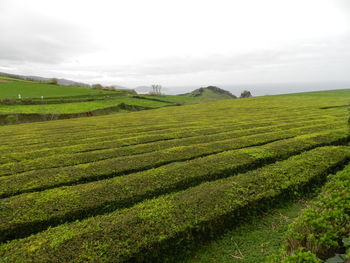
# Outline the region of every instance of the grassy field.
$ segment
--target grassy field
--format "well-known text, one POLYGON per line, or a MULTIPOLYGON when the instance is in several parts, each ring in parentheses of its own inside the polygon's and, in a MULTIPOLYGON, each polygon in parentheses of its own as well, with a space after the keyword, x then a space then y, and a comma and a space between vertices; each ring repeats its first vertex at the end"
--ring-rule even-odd
POLYGON ((155 96, 157 97, 152 96, 144 95, 146 96, 141 96, 150 99, 154 99, 154 98, 166 101, 173 103, 180 104, 192 104, 202 102, 202 98, 185 96, 171 95, 167 95, 155 96))
POLYGON ((76 87, 66 86, 54 85, 43 83, 22 80, 0 77, 0 99, 8 98, 9 99, 14 99, 18 98, 19 93, 22 98, 41 98, 41 96, 48 97, 64 97, 68 96, 91 95, 95 95, 103 93, 107 94, 112 92, 100 91, 82 87, 76 87))
POLYGON ((134 106, 146 108, 155 108, 179 104, 189 104, 202 102, 203 98, 196 98, 185 96, 173 96, 169 95, 155 96, 136 96, 130 92, 121 90, 115 91, 106 91, 96 90, 88 88, 64 86, 28 81, 13 79, 4 77, 0 77, 0 114, 69 114, 89 112, 96 110, 113 107, 121 103, 134 106), (20 93, 21 99, 17 99, 20 93), (43 95, 43 100, 40 99, 43 95))
MULTIPOLYGON (((350 169, 346 168, 335 176, 327 176, 342 169, 350 160, 348 109, 350 90, 334 91, 224 100, 173 107, 166 107, 138 112, 28 124, 0 126, 1 143, 0 148, 0 262, 263 262, 266 255, 276 254, 272 262, 323 262, 310 260, 317 257, 323 261, 343 248, 339 241, 350 233, 350 225, 345 223, 349 217, 347 181, 350 177, 350 169), (319 205, 319 211, 333 203, 341 204, 334 208, 335 213, 326 214, 322 217, 326 222, 330 215, 337 215, 332 226, 318 227, 311 217, 304 217, 300 210, 309 208, 301 200, 327 183, 313 206, 319 205), (327 248, 326 255, 303 244, 304 237, 292 233, 301 233, 305 222, 315 225, 312 233, 315 239, 310 240, 327 248), (343 191, 333 196, 333 184, 343 191), (299 240, 288 243, 288 234, 299 240), (325 200, 325 195, 328 199, 324 206, 318 200, 325 200), (299 261, 287 261, 297 257, 299 261), (303 247, 309 252, 301 251, 303 247)), ((147 100, 151 103, 163 103, 155 100, 147 100)))
POLYGON ((129 105, 134 105, 149 108, 154 108, 166 106, 171 104, 169 103, 157 101, 139 99, 128 96, 120 96, 113 99, 99 100, 86 102, 66 103, 56 104, 22 105, 13 105, 9 106, 5 105, 0 105, 0 113, 49 113, 56 114, 75 113, 86 112, 118 105, 120 103, 125 103, 129 105))

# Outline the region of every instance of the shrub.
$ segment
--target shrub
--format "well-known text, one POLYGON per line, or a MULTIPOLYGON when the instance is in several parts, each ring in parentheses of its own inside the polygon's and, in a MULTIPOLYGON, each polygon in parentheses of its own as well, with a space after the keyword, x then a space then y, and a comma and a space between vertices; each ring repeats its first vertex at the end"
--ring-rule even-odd
MULTIPOLYGON (((328 177, 328 182, 322 189, 322 191, 315 200, 311 203, 309 207, 303 210, 300 216, 290 226, 287 235, 286 244, 281 253, 281 257, 287 259, 291 258, 301 249, 308 251, 321 259, 326 259, 330 257, 343 246, 341 242, 342 238, 345 243, 348 239, 343 239, 349 235, 350 229, 350 164, 344 170, 328 177)), ((327 262, 339 262, 341 256, 337 256, 327 262)), ((350 246, 350 241, 348 245, 350 246)))
POLYGON ((250 91, 245 90, 241 93, 240 98, 247 98, 252 97, 252 95, 250 91))
POLYGON ((8 115, 5 120, 5 123, 8 124, 13 124, 17 123, 18 119, 16 115, 8 115))
MULTIPOLYGON (((183 163, 174 163, 157 168, 97 182, 64 188, 59 188, 42 192, 29 194, 11 198, 0 202, 1 207, 8 213, 3 213, 0 217, 0 234, 3 238, 14 233, 22 233, 34 231, 34 227, 39 228, 62 219, 69 220, 77 219, 84 215, 98 212, 108 211, 131 205, 146 198, 154 197, 161 194, 183 189, 200 183, 226 177, 255 168, 267 163, 289 157, 290 155, 318 146, 337 141, 337 136, 314 135, 277 142, 258 147, 254 147, 237 151, 232 151, 204 158, 197 159, 183 163), (11 222, 12 214, 16 214, 16 222, 11 222), (230 163, 232 159, 235 163, 230 163)), ((13 187, 1 179, 2 189, 12 189, 18 187, 18 181, 13 187)), ((48 180, 55 180, 56 175, 41 179, 41 184, 48 180)), ((86 174, 93 173, 86 169, 86 174)), ((31 186, 35 188, 35 181, 31 186)), ((40 173, 34 171, 34 175, 40 173)))
POLYGON ((130 208, 117 211, 105 215, 92 217, 88 219, 58 226, 23 239, 15 240, 0 246, 0 254, 3 262, 20 262, 30 258, 43 262, 95 262, 99 260, 105 262, 144 261, 149 257, 159 261, 159 252, 173 249, 189 242, 193 242, 200 238, 208 238, 220 231, 260 209, 266 208, 278 200, 291 198, 301 192, 306 191, 313 185, 321 182, 329 171, 338 167, 350 158, 350 149, 346 147, 326 147, 313 150, 281 162, 241 175, 203 184, 176 193, 165 195, 155 199, 145 201, 130 208))
POLYGON ((34 101, 30 98, 23 98, 25 99, 21 99, 21 102, 24 104, 32 104, 33 102, 34 101))
POLYGON ((53 78, 49 80, 46 82, 49 84, 55 85, 58 85, 58 79, 57 78, 53 78))
POLYGON ((16 100, 14 99, 5 98, 1 100, 1 103, 5 105, 12 105, 16 104, 16 100))
POLYGON ((93 84, 92 87, 92 89, 101 90, 103 90, 104 87, 100 84, 93 84))

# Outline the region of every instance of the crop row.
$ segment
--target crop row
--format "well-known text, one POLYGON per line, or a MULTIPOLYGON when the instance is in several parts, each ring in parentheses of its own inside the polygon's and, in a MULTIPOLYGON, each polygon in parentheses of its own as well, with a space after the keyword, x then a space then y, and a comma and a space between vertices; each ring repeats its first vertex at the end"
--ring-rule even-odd
MULTIPOLYGON (((350 164, 344 170, 328 177, 328 181, 317 198, 310 204, 308 208, 304 209, 301 214, 289 228, 286 239, 286 244, 281 254, 276 258, 271 259, 271 262, 290 262, 289 259, 300 257, 304 254, 309 256, 312 255, 316 258, 324 260, 333 256, 340 251, 343 245, 341 242, 343 238, 349 237, 350 231, 350 164)), ((321 260, 316 261, 321 263, 321 260)))
POLYGON ((0 205, 2 212, 0 216, 0 241, 16 237, 22 237, 59 223, 83 218, 94 214, 103 213, 134 204, 144 199, 186 188, 203 182, 234 175, 239 172, 252 169, 267 163, 271 163, 319 146, 335 144, 346 140, 348 136, 345 132, 334 131, 307 135, 263 145, 259 147, 253 147, 236 151, 230 151, 185 162, 177 162, 154 169, 101 181, 67 187, 56 188, 40 192, 24 194, 0 200, 0 205))
MULTIPOLYGON (((195 128, 195 126, 204 127, 210 124, 210 125, 219 126, 218 124, 238 124, 242 123, 245 124, 252 123, 246 114, 245 118, 239 117, 232 118, 226 117, 220 120, 219 116, 214 121, 210 119, 204 119, 193 121, 187 119, 181 122, 173 123, 163 119, 158 125, 156 120, 151 121, 152 125, 146 124, 144 126, 137 128, 128 127, 122 128, 118 125, 111 126, 113 125, 106 126, 101 123, 102 119, 98 119, 98 127, 104 128, 106 129, 98 129, 91 127, 85 127, 85 129, 74 130, 70 130, 69 127, 65 127, 65 123, 61 123, 61 132, 55 135, 54 131, 50 130, 50 124, 42 125, 36 124, 31 126, 39 126, 42 131, 36 131, 35 133, 29 132, 22 136, 17 136, 13 133, 7 139, 5 135, 2 148, 11 146, 21 144, 44 144, 47 142, 55 141, 55 139, 62 139, 62 135, 70 133, 72 138, 78 140, 86 138, 91 138, 95 137, 100 139, 106 136, 130 136, 130 134, 137 135, 144 133, 154 132, 164 130, 175 129, 182 127, 195 128)), ((285 112, 281 115, 273 115, 266 113, 253 116, 259 120, 266 120, 266 122, 273 120, 283 121, 285 119, 305 118, 306 114, 309 118, 313 113, 315 118, 317 116, 323 116, 318 112, 311 113, 301 112, 294 113, 290 112, 285 112)), ((21 125, 21 130, 28 126, 21 125)), ((132 126, 130 122, 129 126, 132 126)))
MULTIPOLYGON (((138 129, 140 131, 151 126, 155 127, 164 124, 175 125, 179 124, 185 120, 188 122, 195 122, 214 118, 219 121, 219 120, 230 119, 234 116, 236 120, 239 120, 241 116, 236 114, 238 113, 245 112, 245 115, 268 116, 267 112, 256 109, 255 110, 254 105, 248 113, 245 109, 239 109, 232 103, 227 104, 227 106, 225 115, 220 114, 220 109, 215 105, 211 105, 212 107, 208 104, 204 106, 200 105, 190 105, 182 107, 162 109, 146 111, 141 114, 137 113, 128 114, 127 120, 122 116, 105 116, 99 119, 99 126, 86 119, 81 119, 71 120, 68 122, 55 122, 48 124, 36 125, 32 127, 27 125, 22 125, 23 129, 19 130, 9 127, 4 132, 15 130, 15 136, 24 137, 30 133, 39 133, 43 135, 49 132, 53 134, 62 134, 61 126, 65 127, 72 132, 78 132, 80 125, 85 125, 89 127, 89 131, 101 130, 101 126, 106 126, 113 130, 117 125, 120 130, 131 129, 138 129), (154 121, 152 124, 149 121, 151 117, 154 121), (44 126, 49 128, 47 129, 39 129, 44 126), (167 116, 166 120, 163 118, 167 116)), ((295 109, 295 107, 289 109, 297 114, 303 111, 310 111, 310 109, 302 108, 295 109)), ((279 115, 282 115, 288 113, 283 109, 275 109, 274 112, 279 115)), ((314 109, 312 111, 318 111, 320 110, 314 109)))
MULTIPOLYGON (((29 147, 18 149, 12 149, 11 152, 3 153, 0 158, 0 165, 9 162, 16 162, 28 159, 30 160, 51 155, 66 154, 117 148, 132 146, 140 144, 160 143, 171 140, 177 142, 195 139, 208 138, 207 141, 214 140, 217 138, 222 138, 230 134, 234 137, 259 133, 271 132, 274 129, 292 128, 305 125, 315 125, 325 123, 325 121, 316 119, 317 120, 297 121, 285 124, 280 124, 276 125, 273 123, 258 124, 252 127, 247 125, 241 126, 237 126, 233 128, 229 126, 217 128, 214 133, 213 127, 210 129, 195 130, 179 129, 175 132, 163 134, 149 135, 151 134, 135 137, 118 139, 106 140, 89 141, 89 143, 80 142, 80 144, 76 144, 65 146, 64 144, 59 147, 36 149, 36 147, 29 147)), ((334 123, 336 125, 337 120, 329 120, 326 124, 334 123)))
MULTIPOLYGON (((252 123, 239 123, 230 121, 226 123, 218 123, 210 126, 202 124, 182 125, 175 128, 154 129, 146 132, 130 132, 124 135, 114 131, 112 132, 101 132, 91 135, 84 134, 82 129, 79 133, 70 133, 70 136, 60 136, 54 139, 52 135, 47 135, 47 140, 43 137, 37 139, 29 137, 17 142, 15 138, 11 138, 15 141, 11 144, 1 146, 0 153, 5 153, 13 148, 17 150, 36 149, 46 148, 67 146, 69 145, 93 143, 104 141, 123 140, 130 140, 145 137, 150 137, 163 139, 172 138, 178 132, 186 133, 190 134, 199 132, 203 133, 212 134, 217 130, 218 132, 249 127, 254 127, 252 123)), ((268 126, 271 122, 267 121, 256 123, 257 126, 268 126)))
POLYGON ((5 154, 11 150, 16 152, 23 151, 49 148, 101 142, 102 141, 125 140, 130 140, 145 137, 150 137, 164 139, 171 138, 179 132, 185 134, 177 136, 186 136, 194 133, 207 134, 212 134, 216 132, 221 132, 236 129, 243 129, 251 127, 254 127, 254 124, 261 127, 264 126, 303 121, 314 120, 323 120, 326 122, 343 119, 342 117, 328 116, 326 115, 321 117, 318 115, 308 115, 307 117, 303 116, 296 117, 296 116, 283 119, 279 118, 262 119, 254 122, 238 122, 235 120, 225 120, 225 122, 206 123, 193 123, 189 126, 180 125, 175 128, 168 128, 151 130, 140 133, 135 133, 131 131, 126 134, 121 134, 116 131, 112 131, 108 133, 102 132, 101 131, 91 135, 86 134, 82 128, 79 132, 73 133, 66 132, 64 136, 53 137, 50 133, 37 139, 31 136, 20 141, 18 141, 14 136, 10 136, 14 142, 12 144, 0 146, 0 153, 5 154))
POLYGON ((52 145, 48 149, 47 146, 37 145, 26 147, 20 146, 14 147, 6 152, 1 154, 0 163, 4 163, 24 160, 27 159, 33 159, 56 154, 65 153, 75 153, 108 149, 135 145, 140 144, 154 143, 167 140, 182 139, 207 135, 209 140, 213 136, 220 136, 231 131, 233 136, 241 136, 244 131, 249 135, 258 132, 267 132, 276 126, 276 128, 291 127, 301 125, 308 125, 320 123, 330 124, 333 123, 335 124, 336 120, 330 120, 326 122, 319 120, 309 120, 307 121, 303 121, 287 123, 288 124, 277 125, 273 123, 265 123, 262 125, 245 125, 233 127, 226 127, 198 130, 185 129, 185 130, 180 129, 175 132, 171 133, 152 135, 147 135, 128 138, 114 138, 113 140, 105 141, 92 140, 88 143, 81 142, 81 144, 75 144, 72 142, 70 146, 64 144, 59 147, 55 147, 52 145))
POLYGON ((252 119, 248 116, 254 117, 256 116, 261 119, 267 116, 287 116, 291 114, 290 116, 297 115, 301 113, 305 115, 312 113, 318 113, 319 115, 328 114, 333 114, 339 111, 333 109, 329 110, 318 110, 319 105, 308 102, 307 107, 301 106, 299 100, 297 107, 293 101, 287 103, 279 104, 269 105, 268 99, 264 98, 265 102, 258 106, 260 100, 251 101, 249 111, 244 102, 209 103, 205 105, 191 105, 182 107, 154 110, 147 112, 128 114, 126 119, 123 113, 121 116, 107 116, 96 118, 70 120, 66 122, 57 121, 40 125, 39 124, 31 125, 21 125, 19 130, 12 127, 7 127, 3 129, 4 135, 8 134, 17 139, 35 134, 40 139, 49 136, 53 136, 56 134, 60 136, 68 132, 73 134, 81 132, 81 127, 85 127, 87 136, 91 136, 90 132, 113 130, 117 132, 119 130, 125 133, 136 128, 140 132, 144 129, 149 129, 152 122, 151 129, 157 129, 157 125, 166 124, 177 126, 182 123, 203 121, 207 120, 212 123, 219 120, 233 120, 237 121, 244 120, 243 116, 247 119, 252 119), (222 114, 221 108, 225 109, 225 114, 222 114))
POLYGON ((350 147, 324 147, 312 150, 286 160, 240 175, 207 183, 175 193, 162 196, 152 200, 147 200, 132 207, 107 214, 72 223, 61 225, 23 239, 15 240, 0 246, 0 254, 3 262, 124 262, 128 260, 138 261, 145 260, 148 256, 153 257, 155 262, 162 251, 169 250, 175 250, 181 246, 195 240, 199 237, 206 238, 228 226, 233 225, 247 215, 272 204, 278 199, 293 197, 298 192, 305 191, 316 183, 322 182, 327 174, 350 159, 350 147))
MULTIPOLYGON (((176 147, 160 151, 99 161, 85 164, 81 164, 73 166, 36 170, 13 175, 0 177, 0 197, 5 197, 31 191, 37 191, 60 186, 98 180, 153 168, 172 162, 188 160, 221 152, 233 149, 237 149, 250 146, 262 145, 271 142, 292 137, 303 134, 307 131, 312 132, 306 127, 303 131, 303 128, 281 132, 276 132, 259 135, 247 136, 235 139, 197 145, 195 146, 188 146, 176 147)), ((343 139, 347 140, 347 128, 339 131, 343 139)))
MULTIPOLYGON (((53 149, 50 151, 45 151, 45 157, 41 157, 44 152, 34 152, 15 154, 17 161, 0 165, 0 176, 9 175, 32 170, 69 166, 125 156, 129 156, 153 152, 157 152, 174 147, 190 146, 197 147, 203 144, 214 143, 222 141, 227 142, 227 146, 229 147, 232 140, 236 140, 251 135, 261 136, 261 134, 269 135, 273 132, 277 132, 282 136, 287 133, 292 135, 310 131, 315 132, 342 126, 345 127, 341 122, 336 122, 320 125, 314 125, 321 122, 317 121, 313 123, 295 123, 273 127, 260 128, 254 129, 233 131, 204 136, 187 137, 182 139, 165 140, 146 144, 141 144, 116 148, 111 148, 103 150, 88 151, 80 149, 81 152, 71 154, 67 148, 64 154, 59 154, 62 149, 53 149), (19 162, 19 157, 25 160, 19 162)), ((6 156, 1 157, 2 162, 6 161, 6 156)), ((71 147, 70 150, 76 150, 76 148, 71 147)), ((225 151, 231 148, 224 148, 225 151)), ((94 145, 89 145, 89 147, 94 147, 94 145)), ((220 148, 218 151, 222 151, 220 148)))
POLYGON ((249 121, 241 122, 229 119, 222 122, 217 121, 214 123, 207 122, 201 123, 193 123, 190 125, 185 126, 184 124, 172 128, 170 127, 159 130, 155 129, 142 132, 134 132, 130 130, 129 133, 123 134, 116 131, 112 131, 108 133, 100 131, 90 135, 84 133, 84 129, 75 133, 71 133, 67 131, 65 135, 69 134, 71 136, 62 136, 62 135, 55 137, 49 134, 36 139, 36 138, 29 137, 21 141, 18 141, 13 137, 13 143, 6 146, 1 147, 0 152, 5 152, 11 148, 11 147, 20 149, 24 147, 33 147, 40 148, 55 147, 63 145, 68 145, 94 142, 106 140, 121 139, 127 139, 131 137, 150 136, 164 135, 174 133, 178 131, 197 132, 203 130, 203 132, 214 133, 216 129, 220 132, 226 130, 248 127, 254 127, 253 125, 265 126, 271 124, 281 124, 305 120, 303 121, 319 119, 327 122, 335 119, 347 121, 341 116, 321 116, 316 114, 314 115, 301 116, 297 117, 296 116, 285 118, 275 118, 263 119, 253 122, 249 121))
POLYGON ((295 119, 287 121, 278 120, 278 121, 261 122, 237 125, 237 123, 233 124, 232 123, 224 125, 222 123, 218 126, 212 125, 208 128, 207 127, 189 128, 183 129, 179 128, 175 130, 144 134, 140 134, 136 136, 131 135, 122 137, 114 135, 110 137, 102 138, 87 138, 83 140, 74 140, 73 135, 64 136, 70 138, 67 140, 62 142, 63 138, 56 140, 52 140, 52 142, 43 144, 39 144, 23 145, 19 143, 11 148, 7 149, 3 149, 0 153, 6 161, 7 156, 13 157, 13 159, 20 158, 21 154, 26 152, 49 151, 53 148, 57 151, 62 148, 64 150, 69 150, 71 147, 74 152, 111 148, 120 147, 163 140, 169 140, 179 138, 179 139, 189 137, 204 135, 208 135, 235 130, 243 130, 273 126, 284 124, 291 124, 296 122, 300 123, 305 122, 305 124, 309 122, 316 121, 328 123, 335 121, 346 121, 339 118, 337 119, 320 119, 319 116, 312 117, 301 119, 295 119))
MULTIPOLYGON (((130 130, 126 133, 121 133, 118 129, 118 127, 111 131, 101 131, 90 133, 85 132, 86 129, 82 129, 78 132, 72 133, 68 136, 53 136, 52 134, 42 135, 38 135, 39 139, 34 136, 29 136, 20 140, 13 135, 7 137, 11 139, 12 143, 5 144, 6 135, 0 147, 0 153, 3 154, 11 150, 16 152, 28 149, 38 149, 51 147, 64 146, 76 144, 100 142, 102 141, 120 139, 125 139, 146 136, 151 136, 155 137, 160 136, 167 139, 167 135, 182 131, 189 133, 201 131, 203 133, 209 134, 222 131, 249 127, 260 126, 276 125, 286 122, 292 122, 302 120, 323 119, 328 122, 329 117, 320 118, 319 114, 306 117, 302 115, 298 117, 295 116, 286 118, 263 118, 258 121, 252 122, 251 121, 239 122, 227 119, 221 122, 216 120, 215 123, 204 122, 200 123, 199 122, 191 123, 186 122, 173 128, 163 124, 163 128, 155 127, 150 127, 144 132, 130 130)), ((69 131, 67 130, 64 135, 67 135, 69 131)))

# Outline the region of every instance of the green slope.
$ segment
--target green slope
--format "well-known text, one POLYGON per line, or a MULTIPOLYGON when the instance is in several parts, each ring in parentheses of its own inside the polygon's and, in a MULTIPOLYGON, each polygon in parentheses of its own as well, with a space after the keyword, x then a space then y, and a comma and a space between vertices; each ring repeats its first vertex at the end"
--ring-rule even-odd
MULTIPOLYGON (((37 123, 5 126, 0 128, 0 262, 26 262, 29 258, 33 262, 142 262, 164 262, 163 258, 172 252, 173 260, 181 261, 190 252, 190 262, 262 262, 263 256, 276 251, 288 223, 284 216, 294 218, 302 206, 298 203, 275 211, 277 204, 304 198, 327 180, 327 174, 335 172, 350 160, 348 117, 347 105, 350 100, 350 91, 341 90, 232 100, 228 99, 174 107, 166 107, 138 112, 37 123), (202 244, 208 244, 193 253, 191 244, 202 244), (254 215, 259 217, 255 220, 246 220, 254 215), (216 241, 207 243, 217 236, 216 241), (224 230, 227 234, 220 237, 224 230)), ((147 103, 162 103, 161 101, 146 99, 147 103)), ((141 99, 124 96, 130 99, 141 99)))
MULTIPOLYGON (((157 100, 149 98, 134 98, 132 94, 122 90, 114 91, 104 91, 81 87, 66 86, 14 79, 6 77, 0 77, 0 114, 6 115, 11 114, 69 114, 89 112, 96 110, 105 109, 116 106, 121 103, 142 108, 156 108, 175 104, 176 102, 157 100), (44 101, 40 100, 43 95, 44 101), (21 97, 19 100, 19 93, 21 97)), ((26 122, 23 117, 15 122, 26 122)))
POLYGON ((169 103, 147 100, 138 99, 127 96, 120 96, 113 99, 91 101, 89 102, 81 102, 71 103, 53 104, 31 105, 13 105, 9 106, 5 105, 0 105, 0 114, 26 113, 33 113, 46 114, 44 113, 57 114, 80 113, 116 106, 120 103, 125 103, 129 105, 133 105, 148 108, 155 108, 164 106, 169 105, 169 103))
POLYGON ((0 99, 8 98, 10 99, 14 99, 18 98, 18 94, 21 94, 21 98, 40 98, 41 96, 48 97, 63 97, 72 96, 91 95, 95 95, 104 93, 107 94, 112 92, 100 91, 82 87, 63 86, 29 81, 13 79, 4 77, 0 77, 0 99))
POLYGON ((202 101, 206 101, 222 99, 229 99, 236 98, 236 96, 230 93, 230 92, 214 86, 209 86, 205 88, 200 88, 195 90, 190 93, 185 94, 182 96, 189 97, 193 97, 201 100, 202 101))

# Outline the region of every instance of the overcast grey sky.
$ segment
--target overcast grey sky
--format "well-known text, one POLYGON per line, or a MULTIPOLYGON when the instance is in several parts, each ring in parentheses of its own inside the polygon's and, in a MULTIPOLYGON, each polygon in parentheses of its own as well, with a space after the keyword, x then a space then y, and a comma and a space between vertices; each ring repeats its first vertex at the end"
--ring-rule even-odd
POLYGON ((350 0, 160 0, 130 0, 126 1, 106 0, 0 0, 0 71, 28 75, 37 75, 49 77, 62 77, 89 83, 115 84, 132 87, 157 83, 167 86, 186 86, 225 85, 290 82, 343 82, 350 81, 350 0))

